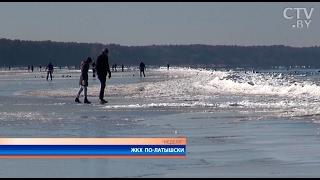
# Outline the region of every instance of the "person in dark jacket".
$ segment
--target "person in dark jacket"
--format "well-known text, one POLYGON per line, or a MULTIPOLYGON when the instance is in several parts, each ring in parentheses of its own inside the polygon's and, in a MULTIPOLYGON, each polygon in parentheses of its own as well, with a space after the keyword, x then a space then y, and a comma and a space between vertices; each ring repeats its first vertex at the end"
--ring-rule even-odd
POLYGON ((96 64, 96 70, 98 78, 101 84, 99 97, 100 101, 100 104, 104 104, 108 102, 105 100, 104 99, 104 92, 106 85, 106 76, 108 75, 109 80, 111 77, 111 73, 108 58, 108 52, 109 52, 107 48, 103 50, 102 54, 97 57, 96 64))
POLYGON ((142 62, 141 62, 139 67, 140 69, 140 77, 142 77, 142 72, 144 77, 145 77, 145 64, 142 62))
POLYGON ((83 90, 84 90, 84 103, 88 104, 92 104, 90 103, 92 102, 88 101, 87 96, 88 78, 88 73, 90 66, 91 62, 92 64, 92 60, 89 56, 87 59, 87 60, 81 62, 81 73, 79 82, 80 88, 75 100, 75 102, 80 103, 81 103, 79 99, 80 96, 83 90))
POLYGON ((52 75, 54 68, 51 62, 50 62, 46 68, 47 71, 48 69, 47 74, 46 80, 48 80, 50 74, 51 82, 52 80, 52 75))

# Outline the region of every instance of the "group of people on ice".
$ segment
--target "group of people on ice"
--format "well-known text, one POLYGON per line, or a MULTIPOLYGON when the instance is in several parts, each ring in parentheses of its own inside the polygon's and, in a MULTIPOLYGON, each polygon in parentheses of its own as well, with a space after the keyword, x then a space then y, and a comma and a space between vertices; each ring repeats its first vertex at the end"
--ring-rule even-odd
MULTIPOLYGON (((81 103, 80 99, 79 99, 82 92, 84 92, 84 103, 88 104, 92 103, 88 100, 87 96, 88 78, 88 74, 90 66, 91 64, 93 67, 93 76, 95 76, 95 72, 96 73, 101 85, 100 90, 99 96, 100 104, 104 104, 108 102, 104 99, 104 91, 105 91, 107 76, 110 80, 111 76, 111 73, 109 64, 108 55, 109 52, 107 48, 102 51, 102 52, 98 57, 95 63, 93 61, 91 57, 89 57, 85 60, 81 62, 81 73, 79 82, 80 88, 75 99, 75 102, 80 103, 81 103)), ((140 78, 143 75, 145 78, 145 72, 144 72, 146 68, 144 63, 142 62, 141 62, 139 67, 140 71, 140 78)))

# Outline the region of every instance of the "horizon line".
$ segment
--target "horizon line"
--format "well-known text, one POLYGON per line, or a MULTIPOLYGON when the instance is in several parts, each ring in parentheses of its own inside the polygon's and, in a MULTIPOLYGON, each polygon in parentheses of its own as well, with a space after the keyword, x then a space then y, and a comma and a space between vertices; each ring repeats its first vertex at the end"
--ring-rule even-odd
POLYGON ((105 43, 105 44, 101 42, 89 42, 71 41, 67 41, 47 40, 32 40, 20 39, 16 39, 10 38, 0 37, 0 40, 22 41, 41 42, 48 42, 59 43, 69 43, 88 44, 94 44, 107 46, 110 45, 114 45, 130 47, 137 47, 156 46, 189 46, 193 45, 212 46, 230 46, 249 47, 264 47, 281 46, 295 48, 305 48, 320 47, 320 45, 304 46, 294 46, 282 44, 265 45, 259 44, 261 45, 249 45, 229 44, 219 44, 193 43, 184 43, 186 44, 181 43, 173 44, 174 43, 162 44, 156 44, 136 45, 128 45, 117 43, 111 43, 113 42, 105 43))

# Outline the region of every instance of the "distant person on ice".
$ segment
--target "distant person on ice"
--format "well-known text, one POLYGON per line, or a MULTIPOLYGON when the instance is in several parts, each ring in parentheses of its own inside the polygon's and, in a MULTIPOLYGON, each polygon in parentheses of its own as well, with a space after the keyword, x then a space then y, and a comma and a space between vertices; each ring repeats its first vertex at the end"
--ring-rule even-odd
POLYGON ((47 71, 47 75, 46 79, 48 82, 49 74, 52 82, 52 74, 54 69, 52 63, 51 62, 47 65, 46 69, 47 71))
POLYGON ((124 71, 124 67, 123 63, 121 67, 122 71, 123 73, 124 71))
POLYGON ((92 60, 89 56, 87 59, 87 60, 81 62, 81 73, 79 82, 80 88, 76 97, 75 102, 80 103, 82 102, 79 99, 80 96, 83 90, 84 90, 84 103, 88 104, 92 104, 90 103, 92 102, 88 101, 87 96, 88 78, 88 73, 90 66, 91 62, 92 64, 92 60))
POLYGON ((139 67, 140 69, 140 77, 142 77, 142 72, 143 74, 144 78, 145 76, 145 68, 146 70, 145 65, 143 62, 141 62, 139 67))
POLYGON ((93 78, 97 77, 96 76, 96 65, 94 61, 93 60, 91 67, 92 65, 93 78))
POLYGON ((167 66, 167 70, 169 70, 170 65, 168 63, 167 66))
POLYGON ((100 104, 104 104, 108 102, 105 100, 104 99, 104 92, 106 85, 106 76, 108 75, 109 80, 111 77, 111 73, 108 58, 108 48, 104 49, 101 55, 99 55, 96 61, 96 68, 97 74, 101 84, 99 97, 100 101, 100 104))

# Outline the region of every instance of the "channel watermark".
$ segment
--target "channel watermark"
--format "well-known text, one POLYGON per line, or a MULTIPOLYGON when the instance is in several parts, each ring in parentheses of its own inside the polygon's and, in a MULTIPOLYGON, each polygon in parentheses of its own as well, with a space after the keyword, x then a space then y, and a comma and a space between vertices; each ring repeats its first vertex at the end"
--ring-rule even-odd
POLYGON ((309 28, 312 21, 312 16, 314 9, 315 8, 296 8, 288 7, 283 10, 283 17, 291 22, 293 22, 292 23, 291 27, 295 29, 301 29, 305 28, 307 29, 309 28))

